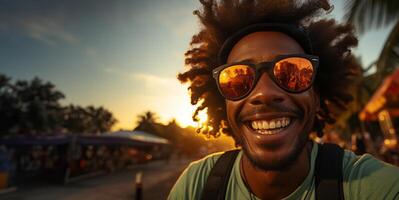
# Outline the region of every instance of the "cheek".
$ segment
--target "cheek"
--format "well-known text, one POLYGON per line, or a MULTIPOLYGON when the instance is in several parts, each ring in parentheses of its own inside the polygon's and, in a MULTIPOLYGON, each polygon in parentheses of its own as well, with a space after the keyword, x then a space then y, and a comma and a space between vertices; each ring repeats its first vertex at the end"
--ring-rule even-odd
POLYGON ((302 108, 304 112, 304 120, 308 121, 306 123, 306 124, 308 128, 311 127, 313 127, 314 120, 316 116, 316 113, 318 109, 319 103, 317 96, 313 91, 309 91, 300 95, 298 99, 300 103, 299 103, 302 108))
POLYGON ((309 109, 314 116, 319 109, 320 101, 319 103, 319 98, 314 91, 315 90, 309 90, 311 91, 309 96, 310 106, 309 104, 310 108, 309 109))
POLYGON ((228 123, 233 132, 233 134, 236 134, 238 127, 238 115, 240 112, 241 105, 240 102, 235 102, 226 100, 226 107, 227 117, 228 123))
POLYGON ((301 107, 302 107, 306 110, 304 111, 310 112, 318 109, 319 103, 318 94, 317 96, 315 92, 312 88, 307 91, 300 94, 297 94, 296 98, 300 103, 301 107))
POLYGON ((226 99, 226 108, 227 116, 228 124, 229 122, 230 126, 234 126, 235 123, 236 125, 235 119, 234 121, 235 117, 234 118, 236 111, 235 107, 234 102, 228 101, 226 99))

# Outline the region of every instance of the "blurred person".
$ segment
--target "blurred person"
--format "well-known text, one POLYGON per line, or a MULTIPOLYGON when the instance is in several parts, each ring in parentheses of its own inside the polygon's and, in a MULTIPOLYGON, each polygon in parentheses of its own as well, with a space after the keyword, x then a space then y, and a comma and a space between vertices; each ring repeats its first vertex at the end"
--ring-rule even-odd
POLYGON ((351 149, 355 154, 360 155, 361 155, 367 152, 366 149, 366 145, 364 139, 364 137, 359 133, 354 133, 356 134, 352 134, 351 139, 352 146, 351 149))
POLYGON ((376 145, 374 141, 372 139, 369 132, 365 131, 363 133, 363 137, 366 148, 366 151, 371 154, 379 158, 379 156, 377 152, 376 145))
POLYGON ((393 140, 389 140, 385 139, 383 141, 379 152, 382 158, 386 161, 395 165, 399 166, 399 145, 395 142, 390 142, 393 140))
POLYGON ((340 133, 334 130, 330 130, 323 133, 323 138, 322 142, 338 144, 337 145, 343 148, 347 148, 347 142, 340 137, 340 133))
POLYGON ((217 137, 222 133, 231 135, 240 149, 210 155, 189 165, 176 182, 167 199, 395 199, 399 198, 399 169, 381 161, 368 154, 357 156, 352 152, 331 144, 319 144, 309 139, 310 132, 317 133, 318 137, 322 137, 325 124, 334 124, 336 117, 353 98, 350 89, 356 85, 355 81, 360 71, 360 66, 349 50, 358 44, 352 26, 339 24, 334 20, 322 19, 322 14, 333 9, 327 0, 314 1, 222 0, 201 0, 202 10, 193 12, 199 17, 202 26, 200 32, 193 36, 190 48, 186 53, 186 63, 189 67, 187 71, 179 75, 179 80, 190 85, 191 102, 199 106, 193 117, 197 117, 199 111, 206 109, 208 114, 208 124, 199 130, 204 134, 217 137), (296 74, 280 66, 286 62, 297 65, 289 70, 306 70, 299 79, 296 74))
POLYGON ((357 133, 351 135, 351 150, 356 153, 354 154, 361 155, 367 153, 371 154, 379 159, 383 159, 377 150, 377 146, 378 144, 382 144, 382 142, 379 142, 378 137, 377 137, 374 142, 371 137, 369 132, 365 131, 357 133))
POLYGON ((9 187, 11 167, 12 166, 11 161, 11 159, 9 151, 6 146, 2 145, 0 145, 0 190, 5 188, 8 187, 9 187))

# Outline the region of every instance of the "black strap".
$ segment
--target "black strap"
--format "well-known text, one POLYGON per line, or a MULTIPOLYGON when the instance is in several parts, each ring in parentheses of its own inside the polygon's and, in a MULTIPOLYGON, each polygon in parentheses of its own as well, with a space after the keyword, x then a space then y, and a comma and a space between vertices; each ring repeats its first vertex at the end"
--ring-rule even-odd
MULTIPOLYGON (((342 164, 342 160, 344 152, 338 145, 326 143, 322 145, 318 144, 318 152, 316 160, 315 173, 315 182, 316 200, 333 200, 344 199, 343 191, 342 164)), ((239 150, 231 150, 233 151, 228 151, 221 155, 213 167, 204 186, 202 193, 202 200, 224 200, 231 171, 235 160, 238 154, 239 150)))
POLYGON ((318 200, 335 200, 344 199, 343 188, 342 165, 342 160, 344 152, 342 148, 335 144, 328 144, 326 143, 322 145, 318 144, 318 154, 316 160, 315 176, 316 198, 318 200))
POLYGON ((202 200, 224 200, 230 175, 236 158, 239 152, 239 149, 234 149, 236 150, 227 151, 223 154, 221 156, 216 162, 211 171, 207 179, 207 181, 202 192, 202 200))

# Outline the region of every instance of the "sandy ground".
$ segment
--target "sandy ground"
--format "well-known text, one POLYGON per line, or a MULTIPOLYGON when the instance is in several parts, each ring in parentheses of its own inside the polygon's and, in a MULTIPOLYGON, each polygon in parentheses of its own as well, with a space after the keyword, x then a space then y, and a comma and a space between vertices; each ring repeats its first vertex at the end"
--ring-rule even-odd
POLYGON ((180 174, 184 169, 188 165, 189 161, 171 161, 169 164, 164 161, 156 161, 148 164, 136 166, 124 171, 110 174, 102 175, 95 177, 70 183, 66 185, 51 185, 45 184, 25 186, 19 187, 16 192, 0 195, 1 200, 71 200, 79 199, 90 200, 131 200, 135 198, 135 179, 136 173, 141 172, 143 173, 143 199, 147 200, 160 199, 166 199, 169 191, 180 174))

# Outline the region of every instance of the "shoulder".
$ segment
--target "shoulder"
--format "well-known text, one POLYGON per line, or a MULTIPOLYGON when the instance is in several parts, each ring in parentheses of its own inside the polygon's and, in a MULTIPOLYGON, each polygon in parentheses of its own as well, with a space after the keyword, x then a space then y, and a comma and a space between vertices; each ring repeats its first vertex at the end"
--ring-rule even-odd
POLYGON ((202 189, 212 168, 218 159, 224 152, 219 152, 206 156, 206 157, 191 163, 189 165, 183 172, 178 179, 170 192, 168 199, 199 199, 201 195, 202 189))
POLYGON ((399 168, 379 160, 369 154, 365 154, 361 156, 356 156, 353 152, 345 150, 343 161, 343 176, 345 196, 348 199, 392 199, 399 197, 399 168))

